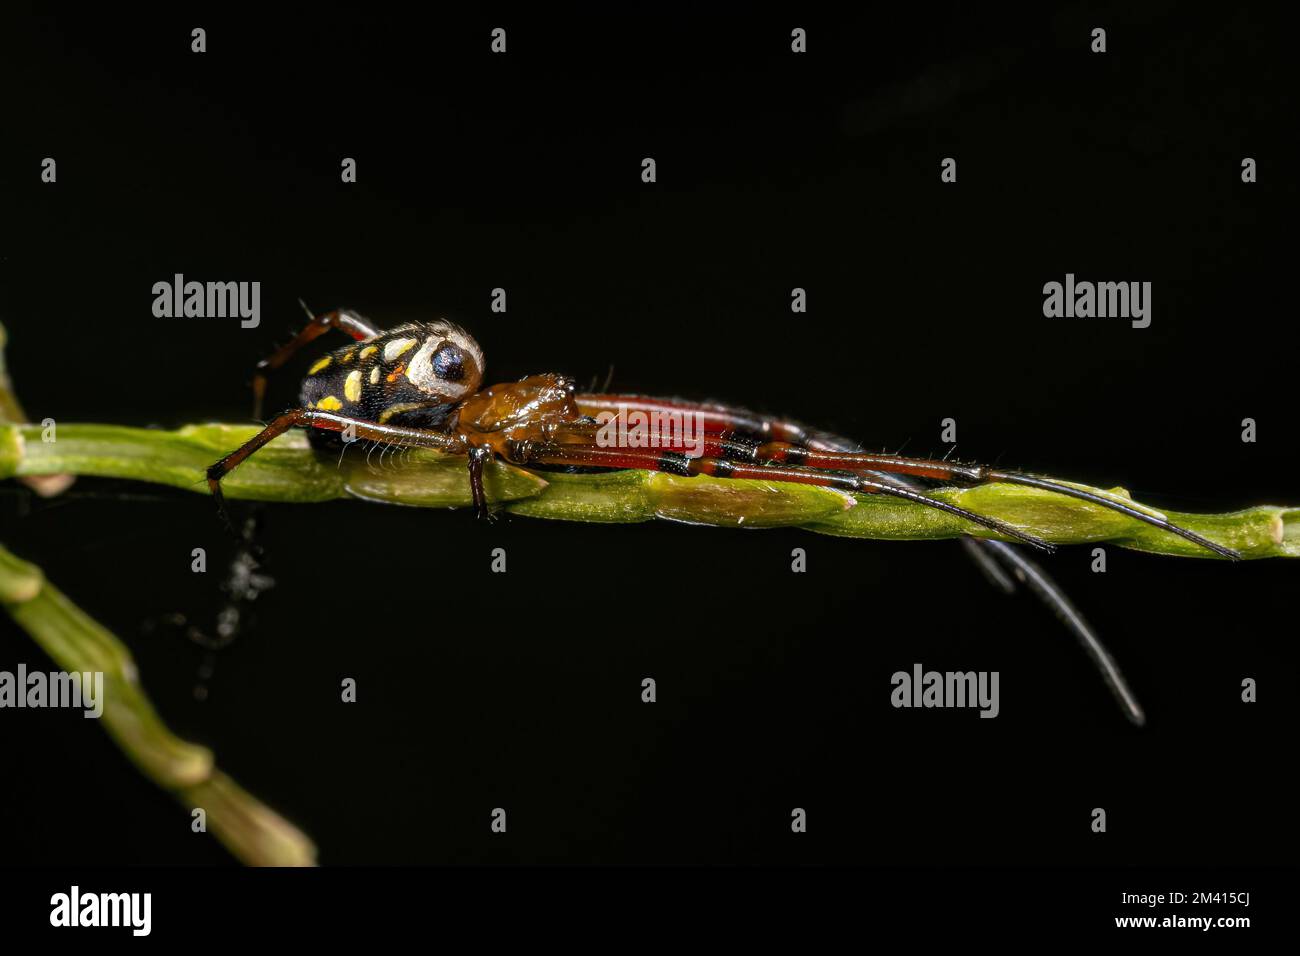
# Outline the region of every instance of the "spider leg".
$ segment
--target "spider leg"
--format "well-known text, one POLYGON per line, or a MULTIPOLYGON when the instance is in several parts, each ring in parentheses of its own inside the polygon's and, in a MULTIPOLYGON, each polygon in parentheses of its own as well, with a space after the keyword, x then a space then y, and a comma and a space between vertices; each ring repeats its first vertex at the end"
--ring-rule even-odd
POLYGON ((782 441, 771 441, 758 446, 754 451, 754 461, 853 471, 866 470, 900 474, 937 480, 963 480, 977 483, 1002 482, 1041 489, 1096 504, 1180 536, 1225 558, 1240 559, 1239 553, 1171 522, 1165 518, 1126 504, 1111 497, 1107 497, 1051 479, 1029 474, 931 459, 916 459, 885 455, 832 452, 807 449, 782 441))
POLYGON ((707 436, 722 436, 734 433, 750 434, 764 439, 748 460, 758 463, 788 464, 840 470, 883 472, 937 480, 964 480, 979 483, 996 481, 1038 488, 1092 503, 1126 515, 1182 537, 1225 558, 1239 559, 1241 554, 1160 517, 1117 500, 1036 475, 931 459, 917 459, 844 450, 841 438, 791 422, 772 419, 742 409, 716 404, 694 404, 676 399, 660 399, 629 395, 577 395, 581 411, 593 416, 601 412, 618 413, 628 410, 663 414, 696 415, 707 436))
POLYGON ((1013 574, 1044 602, 1076 638, 1100 672, 1107 686, 1130 722, 1137 726, 1143 726, 1146 720, 1144 711, 1116 662, 1087 621, 1062 590, 1035 562, 1021 554, 1018 550, 1000 541, 988 540, 990 551, 1009 566, 1013 574))
POLYGON ((479 445, 470 448, 468 454, 470 483, 474 509, 477 517, 482 518, 490 518, 491 514, 489 510, 483 479, 483 469, 485 464, 494 458, 494 454, 488 445, 479 445))
MULTIPOLYGON (((1032 594, 1048 607, 1087 652, 1128 719, 1138 727, 1145 723, 1145 714, 1110 652, 1060 586, 1035 562, 1021 554, 1015 546, 987 538, 962 537, 963 547, 993 586, 1010 595, 1015 592, 1017 579, 1025 583, 1032 594), (1012 569, 1009 575, 1002 565, 1012 569)), ((747 410, 716 404, 697 406, 682 400, 648 398, 630 395, 578 395, 580 409, 593 417, 601 412, 621 413, 630 410, 666 413, 699 413, 706 435, 717 436, 744 434, 760 439, 783 441, 816 450, 852 454, 861 452, 861 446, 844 437, 811 429, 797 423, 773 419, 747 410)), ((914 489, 919 486, 904 474, 868 471, 882 481, 893 481, 914 489)))
POLYGON ((578 394, 576 400, 581 412, 593 418, 603 412, 617 414, 627 411, 695 416, 705 435, 716 436, 743 434, 762 440, 779 440, 798 445, 829 450, 858 450, 858 446, 834 435, 787 420, 774 418, 734 406, 715 403, 698 403, 672 398, 656 398, 636 395, 578 394))
POLYGON ((682 476, 708 475, 713 477, 783 481, 864 493, 878 493, 913 501, 960 517, 1000 534, 1049 552, 1055 550, 1052 545, 1005 522, 969 511, 895 483, 888 483, 861 475, 794 466, 757 464, 714 457, 693 458, 676 451, 650 453, 598 446, 594 443, 524 439, 505 442, 505 458, 519 465, 542 464, 662 471, 682 476))
POLYGON ((316 316, 299 300, 308 314, 310 321, 296 336, 265 359, 261 360, 256 367, 252 383, 254 398, 253 418, 260 420, 268 373, 282 366, 303 347, 331 329, 337 329, 350 335, 359 342, 375 337, 378 333, 358 314, 350 310, 335 310, 316 316))
POLYGON ((465 454, 468 450, 464 442, 452 436, 431 430, 377 423, 307 408, 297 408, 278 415, 259 433, 209 467, 206 474, 209 488, 227 524, 231 525, 220 482, 236 467, 275 438, 293 427, 300 426, 341 432, 350 427, 358 438, 386 442, 403 447, 427 447, 453 454, 465 454))
POLYGON ((1016 581, 1001 567, 990 549, 981 546, 990 540, 964 537, 961 542, 968 555, 991 585, 1003 593, 1009 595, 1015 594, 1017 588, 1016 581))

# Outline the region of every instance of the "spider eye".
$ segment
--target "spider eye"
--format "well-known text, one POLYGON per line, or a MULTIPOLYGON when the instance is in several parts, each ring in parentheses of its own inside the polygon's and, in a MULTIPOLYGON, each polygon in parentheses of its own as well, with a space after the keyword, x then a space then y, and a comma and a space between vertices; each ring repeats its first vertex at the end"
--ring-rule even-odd
POLYGON ((465 376, 465 356, 463 350, 450 342, 440 347, 432 357, 432 367, 438 379, 450 382, 461 382, 465 376))

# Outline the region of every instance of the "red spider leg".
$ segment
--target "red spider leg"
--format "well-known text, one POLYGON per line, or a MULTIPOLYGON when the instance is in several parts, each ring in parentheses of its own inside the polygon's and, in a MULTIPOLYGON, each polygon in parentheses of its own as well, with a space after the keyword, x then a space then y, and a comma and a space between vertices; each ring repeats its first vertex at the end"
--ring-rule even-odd
POLYGON ((693 403, 685 400, 634 395, 589 394, 575 396, 580 409, 584 414, 594 417, 603 412, 614 414, 630 411, 668 415, 675 414, 696 416, 706 436, 722 436, 734 433, 745 433, 761 439, 778 440, 811 447, 832 446, 838 437, 792 422, 773 418, 732 406, 714 403, 693 403))
POLYGON ((745 411, 714 404, 693 405, 677 399, 658 399, 627 395, 581 395, 576 398, 584 414, 615 413, 631 410, 660 414, 697 415, 706 436, 722 436, 734 432, 744 432, 768 438, 743 460, 759 463, 788 464, 821 469, 879 472, 938 480, 997 481, 1042 489, 1105 507, 1177 535, 1228 559, 1240 559, 1239 553, 1161 518, 1116 500, 1039 476, 930 459, 919 459, 836 450, 831 447, 835 438, 794 423, 774 420, 745 411))
POLYGON ((349 310, 335 310, 315 317, 304 303, 299 300, 311 320, 294 338, 257 364, 252 383, 254 398, 253 418, 260 420, 268 372, 278 369, 303 347, 331 329, 337 329, 350 335, 359 342, 375 337, 379 332, 372 328, 356 313, 349 310))
MULTIPOLYGON (((857 443, 845 437, 813 429, 796 422, 771 418, 746 409, 713 403, 695 404, 685 400, 656 398, 634 395, 610 395, 600 394, 579 394, 576 399, 582 412, 592 417, 604 413, 618 415, 633 411, 651 414, 698 415, 704 437, 698 446, 706 456, 729 457, 738 454, 742 460, 752 460, 753 446, 724 436, 741 435, 757 438, 780 436, 781 440, 828 452, 856 453, 862 450, 857 443)), ((1016 584, 994 557, 990 539, 967 537, 962 542, 971 557, 993 586, 1008 594, 1014 593, 1016 584)), ((922 486, 900 475, 891 476, 883 472, 869 472, 882 480, 892 479, 911 490, 922 490, 922 486)), ((687 442, 665 443, 662 432, 656 437, 660 444, 680 451, 687 450, 687 442)), ((584 426, 568 425, 555 437, 562 442, 566 440, 565 432, 576 431, 584 426)), ((593 435, 598 426, 587 424, 584 436, 593 435)), ((1047 575, 1035 566, 1035 570, 1045 579, 1047 575)), ((1060 609, 1053 607, 1058 616, 1065 618, 1060 609)))
MULTIPOLYGON (((989 581, 1003 593, 1014 594, 1017 580, 1025 583, 1031 592, 1048 607, 1080 644, 1101 673, 1105 682, 1128 719, 1137 726, 1145 724, 1145 713, 1114 659, 1092 627, 1056 582, 1037 563, 1006 543, 986 538, 964 537, 961 543, 989 581), (1010 568, 1014 578, 1002 569, 1002 563, 1010 568)), ((627 411, 692 413, 699 410, 706 434, 721 435, 740 433, 782 440, 829 452, 856 453, 862 451, 857 443, 844 437, 811 429, 797 423, 771 419, 748 410, 713 404, 698 407, 682 400, 649 398, 638 396, 579 395, 578 400, 584 413, 594 415, 604 411, 617 414, 627 411)), ((892 478, 914 489, 919 487, 902 475, 890 476, 883 472, 870 472, 885 480, 892 478)))
POLYGON ((725 478, 783 481, 864 493, 878 493, 913 501, 960 517, 998 533, 1048 552, 1055 550, 1052 545, 1005 522, 977 514, 901 486, 874 480, 863 475, 843 474, 795 466, 753 464, 710 457, 691 458, 677 451, 640 452, 576 442, 554 442, 526 439, 506 442, 506 456, 511 462, 525 466, 532 464, 570 465, 619 469, 641 469, 666 472, 682 476, 704 475, 725 478))
MULTIPOLYGON (((723 458, 735 462, 754 464, 753 458, 754 442, 723 437, 717 434, 696 435, 693 428, 689 435, 679 431, 674 432, 666 429, 646 433, 646 443, 640 446, 627 446, 633 449, 650 447, 659 451, 690 453, 698 457, 723 458)), ((554 444, 585 446, 593 445, 606 450, 614 446, 601 444, 599 437, 602 425, 585 421, 548 424, 544 432, 545 440, 554 444)))

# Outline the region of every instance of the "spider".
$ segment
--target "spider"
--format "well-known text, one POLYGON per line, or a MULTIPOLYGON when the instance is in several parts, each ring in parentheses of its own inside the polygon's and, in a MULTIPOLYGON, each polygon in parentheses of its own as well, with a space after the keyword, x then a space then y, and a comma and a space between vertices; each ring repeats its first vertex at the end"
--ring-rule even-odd
MULTIPOLYGON (((334 328, 355 340, 314 361, 301 385, 299 406, 272 418, 260 433, 209 467, 206 480, 224 515, 221 480, 248 457, 292 427, 306 427, 313 447, 336 447, 340 436, 404 447, 423 447, 466 457, 473 505, 480 516, 490 513, 483 478, 484 465, 495 457, 516 465, 662 471, 681 476, 705 475, 727 479, 766 479, 897 497, 949 513, 1039 551, 1052 552, 1054 546, 1001 520, 966 510, 926 494, 919 481, 1001 482, 1037 488, 1100 505, 1178 535, 1222 557, 1237 559, 1240 554, 1155 515, 1112 499, 1041 476, 966 463, 868 453, 849 440, 790 421, 764 416, 728 405, 618 394, 578 394, 573 379, 551 372, 481 389, 485 367, 484 352, 464 328, 446 319, 409 323, 381 332, 355 311, 341 308, 316 316, 303 304, 311 321, 290 341, 258 364, 253 380, 254 418, 259 418, 269 373, 283 366, 301 348, 334 328), (634 414, 693 417, 702 426, 703 440, 692 457, 678 447, 651 449, 612 447, 599 440, 598 416, 634 414)), ((1082 643, 1131 721, 1142 725, 1143 713, 1110 654, 1063 592, 1038 566, 1010 544, 986 538, 964 537, 963 543, 993 584, 1010 593, 1016 585, 1004 568, 1046 603, 1082 643)))

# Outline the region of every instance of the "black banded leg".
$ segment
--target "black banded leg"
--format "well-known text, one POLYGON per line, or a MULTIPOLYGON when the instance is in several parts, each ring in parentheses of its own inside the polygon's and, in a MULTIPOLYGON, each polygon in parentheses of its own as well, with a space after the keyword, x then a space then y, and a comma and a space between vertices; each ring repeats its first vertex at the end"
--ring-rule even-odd
MULTIPOLYGON (((1146 718, 1133 692, 1101 640, 1058 584, 1035 562, 1020 553, 1015 546, 987 538, 962 537, 963 547, 993 586, 1004 593, 1014 594, 1019 579, 1081 643, 1129 720, 1140 727, 1146 718)), ((679 400, 626 395, 579 395, 578 402, 589 415, 621 411, 699 413, 704 421, 706 434, 717 436, 745 436, 759 443, 777 441, 815 451, 855 455, 863 454, 860 444, 848 438, 808 428, 796 422, 766 416, 741 408, 716 404, 699 405, 679 400)), ((917 490, 924 486, 905 473, 868 470, 873 477, 917 490)), ((734 457, 751 462, 756 457, 753 450, 737 444, 734 457)), ((725 457, 732 457, 727 448, 718 449, 725 457)), ((908 461, 897 456, 876 456, 908 461)))
POLYGON ((832 488, 852 492, 877 493, 909 500, 965 519, 997 533, 1048 552, 1055 550, 1052 545, 1005 522, 969 511, 923 494, 894 482, 879 481, 862 475, 791 466, 754 464, 709 457, 691 458, 678 452, 655 454, 581 444, 557 444, 527 440, 507 443, 506 458, 519 465, 546 464, 660 471, 686 476, 705 475, 714 477, 782 481, 832 488))
POLYGON ((1095 504, 1174 534, 1222 557, 1235 560, 1241 557, 1238 552, 1173 523, 1167 519, 1113 497, 1105 496, 1057 480, 1019 472, 994 469, 980 465, 969 465, 933 459, 913 459, 900 456, 819 451, 781 441, 770 441, 755 449, 756 460, 818 468, 884 472, 941 481, 957 480, 974 483, 1003 482, 1047 491, 1095 504))

